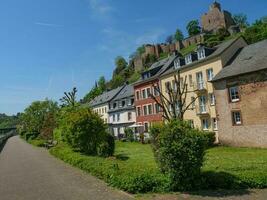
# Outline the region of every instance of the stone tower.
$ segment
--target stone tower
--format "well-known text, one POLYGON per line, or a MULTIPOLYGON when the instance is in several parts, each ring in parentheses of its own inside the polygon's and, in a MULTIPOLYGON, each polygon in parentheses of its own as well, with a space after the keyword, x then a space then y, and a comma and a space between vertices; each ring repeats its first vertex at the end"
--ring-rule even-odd
POLYGON ((203 32, 211 32, 215 33, 216 32, 221 28, 223 28, 228 29, 230 26, 235 25, 235 24, 230 12, 222 10, 221 7, 220 3, 219 3, 216 1, 215 1, 210 5, 209 10, 209 11, 203 15, 202 14, 201 20, 202 28, 203 32))

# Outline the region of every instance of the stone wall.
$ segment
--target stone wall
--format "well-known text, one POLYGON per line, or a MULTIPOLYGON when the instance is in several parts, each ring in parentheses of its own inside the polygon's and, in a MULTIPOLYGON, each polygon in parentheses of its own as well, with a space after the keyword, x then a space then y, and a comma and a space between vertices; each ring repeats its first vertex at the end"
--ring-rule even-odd
POLYGON ((219 138, 219 142, 223 144, 235 146, 254 147, 267 147, 267 88, 267 83, 266 78, 258 82, 252 82, 258 79, 259 73, 253 73, 255 74, 246 75, 214 83, 215 92, 216 100, 216 106, 218 121, 219 138), (235 103, 230 102, 228 88, 237 84, 239 85, 240 101, 235 103), (236 111, 235 110, 241 111, 242 125, 233 125, 232 116, 232 111, 236 111))

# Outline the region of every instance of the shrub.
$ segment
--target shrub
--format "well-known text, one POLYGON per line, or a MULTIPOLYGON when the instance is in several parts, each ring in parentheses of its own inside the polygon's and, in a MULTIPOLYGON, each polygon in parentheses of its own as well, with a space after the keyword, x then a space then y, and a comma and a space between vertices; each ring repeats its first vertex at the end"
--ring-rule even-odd
POLYGON ((108 157, 113 155, 114 154, 115 146, 115 140, 113 136, 109 134, 107 134, 105 140, 101 143, 100 144, 98 148, 98 155, 104 157, 108 157))
POLYGON ((134 140, 134 134, 132 129, 130 128, 126 128, 125 131, 125 133, 127 141, 133 142, 134 140))
POLYGON ((110 155, 110 153, 114 151, 114 147, 112 147, 112 139, 108 135, 106 131, 106 127, 103 121, 98 114, 94 113, 91 109, 85 108, 76 108, 65 111, 59 122, 59 128, 61 129, 63 138, 71 147, 79 151, 89 155, 97 155, 99 151, 102 155, 110 155))
POLYGON ((214 146, 215 141, 216 137, 215 139, 215 133, 213 132, 203 132, 204 137, 206 137, 208 144, 207 142, 208 147, 210 147, 214 146))
POLYGON ((153 145, 152 146, 154 150, 156 159, 157 160, 162 171, 167 174, 170 179, 171 184, 170 185, 170 190, 189 190, 197 186, 201 183, 200 177, 201 173, 201 169, 203 162, 204 154, 208 144, 208 140, 202 131, 195 129, 191 128, 186 122, 174 120, 166 124, 162 125, 162 127, 151 128, 153 145))
POLYGON ((57 128, 55 130, 54 128, 53 135, 53 140, 56 140, 58 142, 62 142, 62 140, 63 142, 62 133, 61 129, 57 128))

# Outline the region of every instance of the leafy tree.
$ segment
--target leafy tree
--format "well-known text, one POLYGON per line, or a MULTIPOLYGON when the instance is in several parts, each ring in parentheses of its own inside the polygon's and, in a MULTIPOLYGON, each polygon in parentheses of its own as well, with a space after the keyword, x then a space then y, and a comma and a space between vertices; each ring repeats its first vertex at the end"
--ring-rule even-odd
POLYGON ((242 29, 248 27, 249 25, 249 24, 247 20, 247 16, 245 14, 241 13, 234 15, 233 18, 234 22, 242 28, 242 29))
POLYGON ((176 41, 180 41, 184 39, 184 36, 181 30, 179 29, 177 29, 175 33, 174 37, 176 41))
POLYGON ((47 128, 47 124, 49 127, 51 122, 47 123, 47 122, 53 120, 50 118, 56 119, 56 115, 58 111, 58 107, 57 103, 47 99, 44 101, 37 101, 33 102, 30 106, 26 108, 24 112, 20 116, 19 129, 21 134, 24 135, 25 133, 30 134, 32 138, 35 138, 40 135, 41 132, 47 128))
POLYGON ((119 75, 122 71, 126 69, 128 65, 127 61, 121 56, 119 56, 115 59, 115 63, 116 67, 113 73, 113 76, 119 75))
POLYGON ((64 96, 60 99, 61 102, 63 107, 66 106, 70 106, 74 107, 77 103, 76 99, 77 89, 75 86, 71 92, 64 92, 64 96))
POLYGON ((145 46, 143 45, 139 47, 138 47, 136 51, 139 55, 143 55, 141 54, 145 53, 145 46))
POLYGON ((267 23, 267 16, 263 16, 261 19, 262 23, 267 23))
POLYGON ((107 88, 106 87, 106 81, 104 76, 101 76, 98 81, 98 86, 100 90, 100 91, 104 92, 107 88))
POLYGON ((187 24, 186 28, 188 32, 189 36, 191 36, 199 34, 201 31, 201 27, 199 25, 199 21, 197 20, 193 20, 191 21, 187 24))
POLYGON ((16 115, 9 116, 5 114, 1 114, 0 112, 0 128, 11 128, 16 127, 17 123, 18 125, 19 119, 20 113, 19 113, 16 115))
POLYGON ((167 36, 165 41, 168 45, 169 44, 173 43, 174 37, 173 39, 173 35, 168 35, 170 36, 167 36))
POLYGON ((117 88, 117 87, 121 86, 125 83, 125 79, 120 75, 117 75, 113 76, 112 80, 110 82, 110 88, 113 89, 117 88))
POLYGON ((250 44, 255 43, 262 40, 267 39, 267 23, 263 23, 261 22, 259 23, 255 23, 251 26, 247 28, 243 34, 243 35, 248 43, 250 44))
POLYGON ((111 138, 106 131, 107 128, 103 121, 98 114, 94 112, 88 108, 74 108, 62 113, 62 116, 59 122, 59 128, 61 131, 62 136, 67 143, 74 149, 89 155, 93 155, 108 156, 112 155, 114 151, 114 138, 111 138))

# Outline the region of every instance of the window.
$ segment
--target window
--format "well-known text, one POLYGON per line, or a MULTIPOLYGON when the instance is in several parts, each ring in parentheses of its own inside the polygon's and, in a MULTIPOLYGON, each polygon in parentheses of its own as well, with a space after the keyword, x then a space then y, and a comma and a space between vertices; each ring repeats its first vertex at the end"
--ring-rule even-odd
POLYGON ((205 58, 205 50, 206 49, 202 48, 197 51, 198 57, 199 60, 205 58))
POLYGON ((175 60, 174 63, 174 68, 176 69, 180 68, 180 62, 179 58, 175 60))
POLYGON ((154 96, 159 96, 159 87, 158 86, 154 86, 153 88, 154 92, 154 96))
POLYGON ((189 84, 191 88, 193 85, 192 75, 190 73, 189 78, 189 84))
POLYGON ((202 119, 202 129, 204 130, 208 130, 209 126, 209 122, 208 119, 204 118, 206 119, 202 119))
POLYGON ((151 95, 151 90, 152 89, 148 88, 146 89, 147 93, 147 95, 146 93, 147 97, 148 99, 151 95))
POLYGON ((104 108, 102 108, 102 114, 104 114, 104 108))
POLYGON ((239 101, 239 94, 238 87, 236 86, 234 87, 230 87, 229 89, 229 93, 231 102, 235 102, 239 101))
POLYGON ((148 115, 151 115, 152 113, 152 105, 150 104, 151 105, 147 105, 148 115))
POLYGON ((212 118, 213 126, 213 130, 218 130, 217 118, 216 120, 216 118, 212 118))
POLYGON ((133 104, 134 106, 134 98, 133 98, 130 100, 132 106, 133 104))
POLYGON ((115 109, 117 105, 116 103, 113 103, 113 109, 115 109))
POLYGON ((120 121, 120 113, 118 113, 117 116, 117 121, 120 121))
POLYGON ((188 122, 191 128, 194 128, 194 121, 192 120, 188 120, 188 122))
POLYGON ((128 112, 128 121, 132 120, 132 112, 128 112))
POLYGON ((124 99, 121 103, 121 106, 124 107, 125 105, 125 101, 124 99))
POLYGON ((160 108, 161 109, 159 104, 157 103, 155 103, 155 112, 158 113, 160 112, 160 108))
POLYGON ((147 115, 147 106, 143 106, 143 111, 144 115, 147 115))
POLYGON ((177 92, 177 85, 175 80, 172 80, 172 87, 174 92, 177 92))
POLYGON ((146 94, 146 90, 144 88, 142 91, 142 98, 145 99, 147 98, 146 94))
POLYGON ((136 91, 136 100, 139 100, 140 98, 140 92, 138 91, 136 91))
POLYGON ((105 113, 107 113, 107 107, 105 107, 105 113))
POLYGON ((183 77, 180 77, 180 86, 182 90, 184 86, 184 84, 183 77))
POLYGON ((137 116, 141 116, 141 107, 137 107, 137 116))
POLYGON ((207 77, 208 81, 211 81, 212 80, 214 76, 213 73, 213 69, 211 68, 207 70, 207 77))
POLYGON ((169 92, 171 88, 171 83, 170 82, 166 82, 165 85, 166 91, 169 92))
POLYGON ((197 87, 197 89, 201 90, 204 89, 204 83, 203 76, 202 72, 197 72, 199 73, 196 73, 197 87))
POLYGON ((192 63, 192 58, 191 54, 187 55, 185 57, 185 63, 188 64, 192 63))
POLYGON ((115 122, 116 121, 115 116, 115 114, 113 114, 112 117, 112 121, 115 122))
POLYGON ((200 96, 199 99, 199 105, 200 113, 206 113, 207 112, 206 105, 206 96, 200 96))
POLYGON ((216 101, 215 100, 215 95, 212 93, 209 94, 210 105, 215 105, 216 101))
POLYGON ((144 124, 144 132, 148 132, 149 128, 149 124, 150 123, 146 122, 144 124))
POLYGON ((236 125, 241 125, 242 123, 241 119, 241 115, 240 111, 234 111, 233 113, 232 111, 233 124, 236 125))

